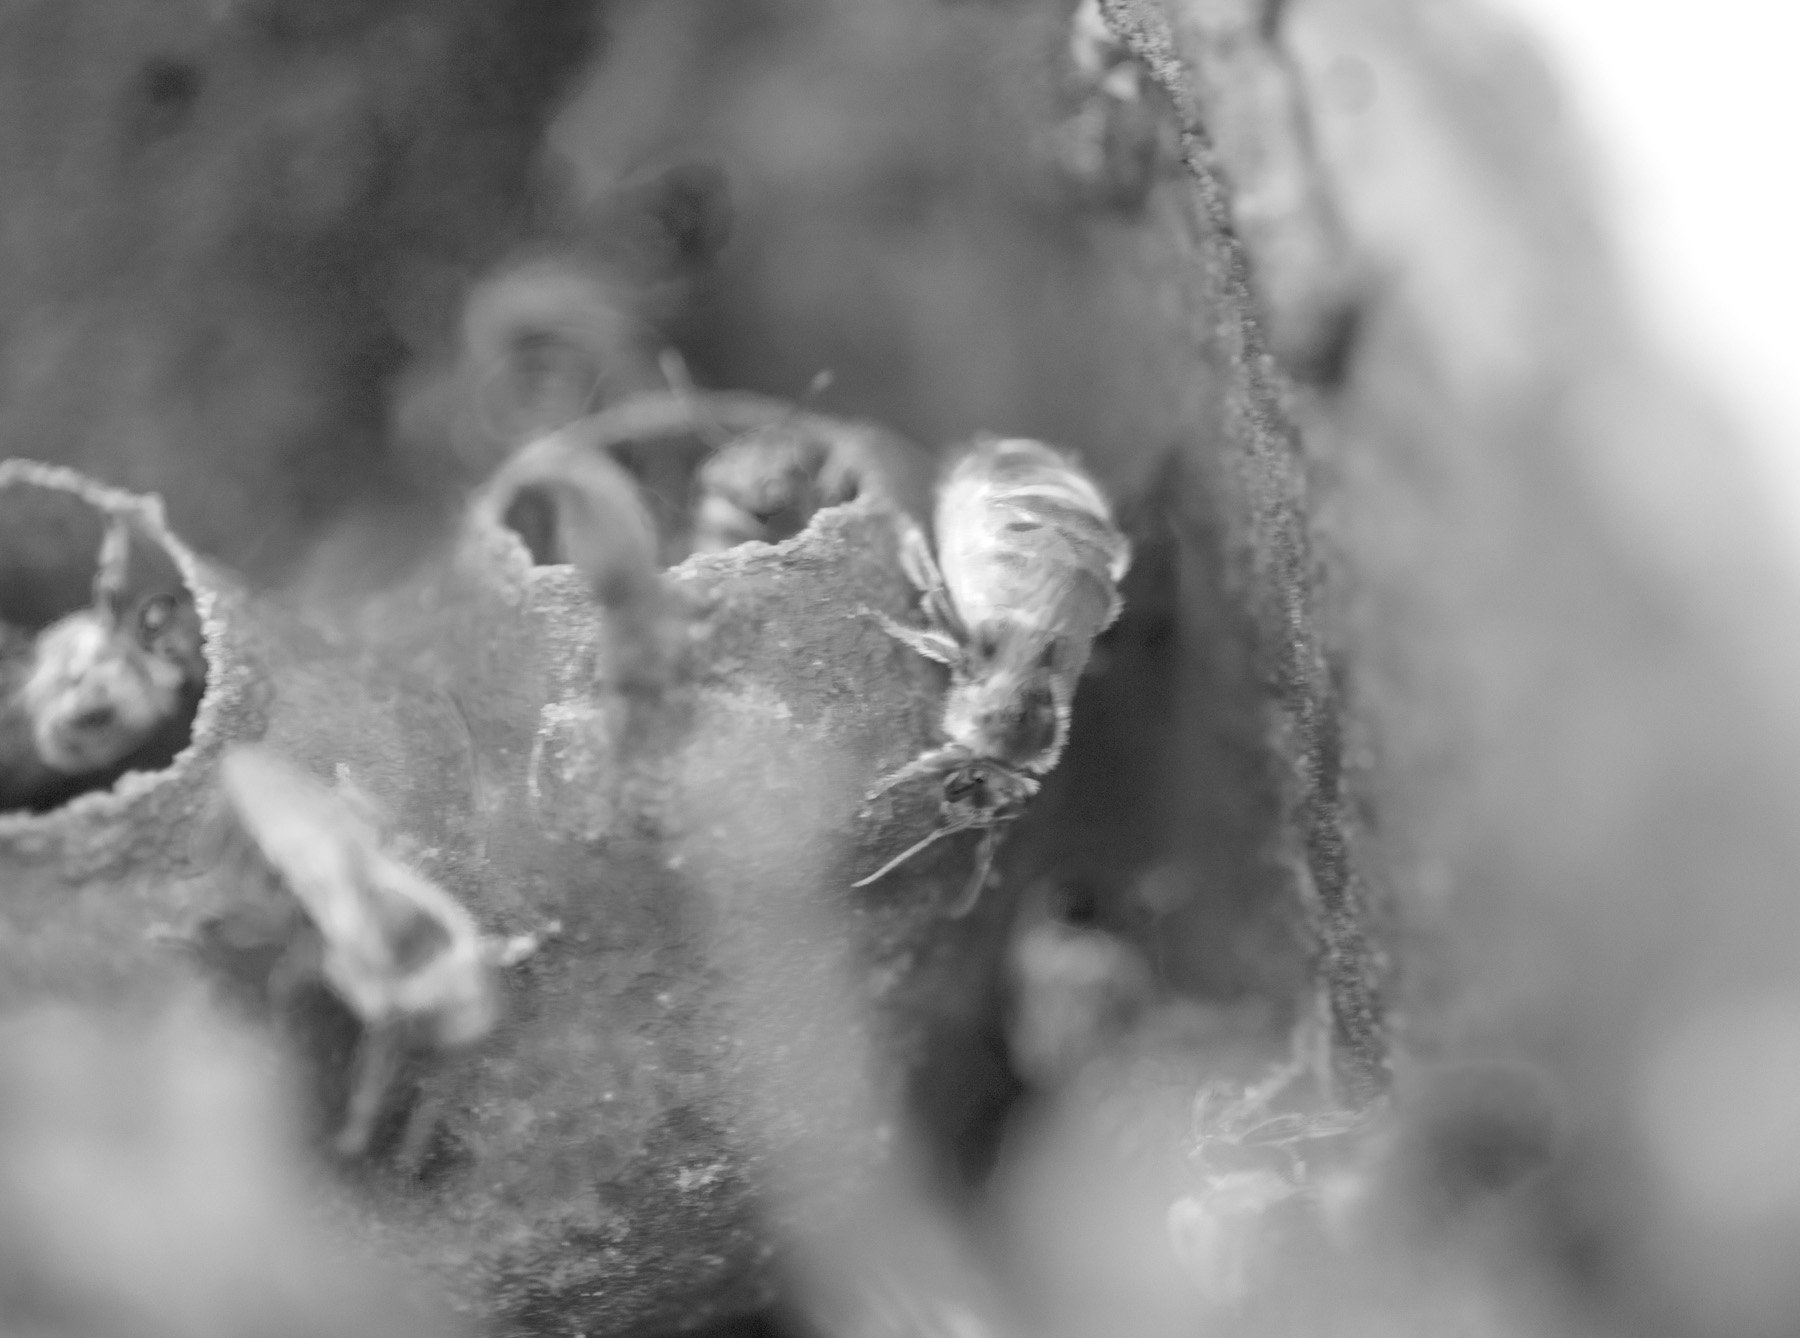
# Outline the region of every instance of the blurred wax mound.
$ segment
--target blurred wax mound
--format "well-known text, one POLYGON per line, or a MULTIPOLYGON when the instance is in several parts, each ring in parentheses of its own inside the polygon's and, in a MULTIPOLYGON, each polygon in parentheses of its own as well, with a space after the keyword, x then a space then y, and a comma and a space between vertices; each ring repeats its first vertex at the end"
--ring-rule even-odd
POLYGON ((230 1338, 249 1333, 290 1336, 443 1334, 448 1330, 329 1244, 329 1214, 300 1178, 285 1090, 265 1053, 198 1010, 184 1010, 151 1022, 45 1008, 0 1021, 0 1329, 9 1334, 95 1338, 230 1338))

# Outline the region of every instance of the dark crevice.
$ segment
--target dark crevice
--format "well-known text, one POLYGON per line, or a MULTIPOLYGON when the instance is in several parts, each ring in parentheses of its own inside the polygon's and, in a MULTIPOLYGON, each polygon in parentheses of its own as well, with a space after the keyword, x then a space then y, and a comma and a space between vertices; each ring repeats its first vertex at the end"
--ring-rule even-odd
MULTIPOLYGON (((1231 287, 1237 296, 1236 331, 1249 384, 1250 430, 1243 464, 1250 514, 1243 523, 1260 539, 1252 567, 1254 586, 1249 592, 1271 685, 1281 706, 1274 751, 1297 753, 1298 784, 1288 803, 1287 826, 1305 859, 1321 972, 1331 1011, 1336 1075, 1353 1101, 1367 1101, 1386 1088, 1388 1067, 1387 1040, 1375 991, 1376 978, 1356 873, 1348 859, 1339 754, 1340 700, 1326 665, 1315 609, 1319 599, 1306 516, 1306 464, 1299 432, 1281 408, 1280 389, 1262 368, 1265 337, 1257 319, 1253 259, 1233 226, 1230 192, 1196 114, 1185 132, 1187 161, 1232 271, 1231 287)), ((1196 108, 1197 101, 1165 20, 1144 0, 1101 0, 1107 21, 1181 108, 1196 108)))

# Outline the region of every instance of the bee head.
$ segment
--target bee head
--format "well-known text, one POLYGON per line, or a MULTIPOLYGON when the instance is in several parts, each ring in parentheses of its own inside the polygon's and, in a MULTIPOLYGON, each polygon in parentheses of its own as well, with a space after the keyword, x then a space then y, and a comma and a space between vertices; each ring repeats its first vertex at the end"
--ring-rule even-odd
POLYGON ((125 759, 179 714, 191 685, 189 669, 143 646, 86 609, 63 620, 40 635, 33 672, 21 689, 21 699, 32 721, 34 746, 43 763, 69 775, 101 770, 125 759))
POLYGON ((1038 788, 1037 783, 1021 773, 988 759, 976 758, 954 765, 945 772, 943 783, 943 801, 946 811, 955 817, 977 819, 972 825, 989 826, 992 821, 1015 818, 1038 788))

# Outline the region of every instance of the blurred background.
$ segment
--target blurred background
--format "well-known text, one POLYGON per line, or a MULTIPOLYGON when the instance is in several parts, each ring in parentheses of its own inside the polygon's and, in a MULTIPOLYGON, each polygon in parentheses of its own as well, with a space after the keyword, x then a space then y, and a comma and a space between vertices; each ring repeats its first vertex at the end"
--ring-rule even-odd
POLYGON ((1700 20, 1675 5, 1599 0, 1563 5, 1551 0, 1507 0, 1507 7, 1537 36, 1594 154, 1596 175, 1646 316, 1674 356, 1700 369, 1737 418, 1775 495, 1791 554, 1800 526, 1800 376, 1795 375, 1796 339, 1788 314, 1800 298, 1800 253, 1791 242, 1800 226, 1800 193, 1783 167, 1800 108, 1785 56, 1800 39, 1800 19, 1754 0, 1724 0, 1700 20))

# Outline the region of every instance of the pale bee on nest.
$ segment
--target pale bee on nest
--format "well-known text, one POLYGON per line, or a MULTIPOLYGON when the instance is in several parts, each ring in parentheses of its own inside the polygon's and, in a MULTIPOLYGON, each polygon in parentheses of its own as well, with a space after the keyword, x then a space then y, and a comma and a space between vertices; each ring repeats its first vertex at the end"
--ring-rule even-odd
POLYGON ((927 626, 915 628, 875 615, 893 637, 951 670, 941 729, 947 740, 880 781, 869 799, 920 775, 942 777, 941 826, 854 886, 869 885, 937 840, 968 829, 982 832, 974 876, 954 916, 971 909, 987 880, 1002 831, 1020 812, 1058 760, 1066 743, 1075 689, 1096 639, 1122 612, 1119 584, 1129 566, 1130 549, 1099 486, 1077 462, 1039 441, 982 436, 955 461, 938 487, 935 506, 936 556, 916 524, 903 523, 901 563, 920 594, 927 626))
MULTIPOLYGON (((534 934, 505 939, 485 935, 467 910, 448 892, 393 853, 376 822, 374 807, 342 774, 334 790, 266 747, 237 744, 220 761, 220 781, 231 816, 265 874, 291 895, 295 916, 287 916, 268 932, 285 943, 285 953, 270 986, 276 996, 316 978, 336 996, 363 1026, 347 1108, 334 1148, 348 1158, 365 1152, 401 1062, 408 1050, 449 1051, 467 1048, 489 1035, 501 1016, 498 970, 531 956, 540 943, 534 934)), ((416 1110, 398 1159, 404 1165, 418 1161, 428 1129, 416 1110)))
POLYGON ((48 808, 137 760, 159 766, 180 749, 204 688, 206 670, 201 623, 191 593, 182 583, 134 579, 132 526, 126 518, 111 514, 105 525, 89 604, 40 630, 16 659, 7 709, 21 738, 11 741, 0 763, 0 807, 48 808))

